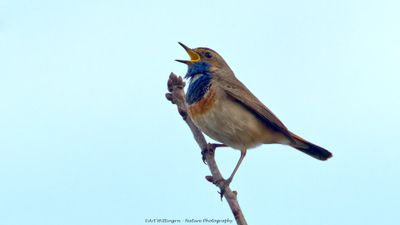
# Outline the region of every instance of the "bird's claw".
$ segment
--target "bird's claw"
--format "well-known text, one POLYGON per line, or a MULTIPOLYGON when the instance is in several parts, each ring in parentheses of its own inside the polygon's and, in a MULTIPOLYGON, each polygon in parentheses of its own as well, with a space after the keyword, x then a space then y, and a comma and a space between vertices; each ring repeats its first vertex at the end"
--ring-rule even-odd
POLYGON ((216 147, 218 147, 217 144, 215 144, 207 143, 206 147, 201 151, 202 157, 202 159, 203 163, 207 165, 206 159, 206 155, 212 153, 210 154, 214 153, 216 147))
POLYGON ((204 148, 201 152, 202 156, 202 159, 203 163, 207 165, 206 159, 206 155, 208 151, 207 147, 205 150, 204 148))
POLYGON ((221 195, 220 196, 221 202, 225 193, 225 189, 229 186, 232 181, 232 179, 230 178, 226 180, 222 178, 223 179, 220 179, 212 182, 220 188, 220 191, 217 192, 221 195))
POLYGON ((212 154, 214 153, 216 148, 219 147, 227 147, 227 145, 223 144, 211 143, 207 143, 206 147, 201 151, 202 156, 202 160, 207 166, 206 159, 206 155, 208 154, 212 154))

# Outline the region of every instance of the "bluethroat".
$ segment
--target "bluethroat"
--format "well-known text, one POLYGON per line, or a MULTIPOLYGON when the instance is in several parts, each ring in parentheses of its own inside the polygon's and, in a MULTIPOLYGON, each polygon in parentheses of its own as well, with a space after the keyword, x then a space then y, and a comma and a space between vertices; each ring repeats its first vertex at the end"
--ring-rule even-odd
POLYGON ((319 160, 326 160, 332 156, 331 152, 304 139, 288 130, 284 124, 258 99, 251 92, 242 82, 237 79, 233 72, 223 58, 215 51, 211 49, 202 47, 192 49, 179 42, 179 43, 186 51, 190 57, 190 60, 175 60, 188 65, 188 70, 184 78, 190 79, 189 85, 186 95, 186 100, 189 116, 200 130, 211 138, 228 146, 241 151, 241 155, 230 177, 225 181, 227 186, 231 182, 240 165, 246 154, 247 150, 263 144, 279 144, 288 145, 319 160))

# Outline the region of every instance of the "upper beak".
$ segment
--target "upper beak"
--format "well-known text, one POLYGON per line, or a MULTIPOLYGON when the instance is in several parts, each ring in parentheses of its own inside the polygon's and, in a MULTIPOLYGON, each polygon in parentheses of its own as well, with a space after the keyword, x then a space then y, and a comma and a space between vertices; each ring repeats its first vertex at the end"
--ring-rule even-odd
POLYGON ((180 42, 178 42, 185 50, 187 52, 191 59, 189 60, 176 60, 174 61, 180 62, 185 64, 189 64, 200 61, 200 55, 193 50, 182 43, 180 42))

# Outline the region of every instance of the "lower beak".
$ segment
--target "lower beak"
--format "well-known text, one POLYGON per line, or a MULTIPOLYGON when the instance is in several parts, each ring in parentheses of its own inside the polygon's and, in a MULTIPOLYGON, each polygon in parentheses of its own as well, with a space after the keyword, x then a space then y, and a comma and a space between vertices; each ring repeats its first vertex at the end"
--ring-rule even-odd
POLYGON ((186 64, 187 65, 191 64, 193 63, 189 60, 177 60, 179 59, 175 60, 175 61, 186 64))
POLYGON ((189 60, 177 60, 175 61, 180 62, 188 65, 189 64, 200 61, 200 55, 193 50, 182 43, 180 42, 178 42, 185 50, 187 52, 191 59, 189 60))

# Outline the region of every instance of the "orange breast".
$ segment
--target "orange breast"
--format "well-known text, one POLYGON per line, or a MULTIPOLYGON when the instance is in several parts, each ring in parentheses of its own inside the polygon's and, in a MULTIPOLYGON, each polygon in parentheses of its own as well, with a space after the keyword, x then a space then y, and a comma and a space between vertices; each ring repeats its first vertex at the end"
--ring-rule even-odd
POLYGON ((216 88, 213 88, 213 86, 211 86, 209 91, 205 94, 201 100, 195 103, 188 106, 189 115, 193 118, 194 118, 197 116, 202 115, 209 111, 213 106, 215 104, 216 98, 216 88))

